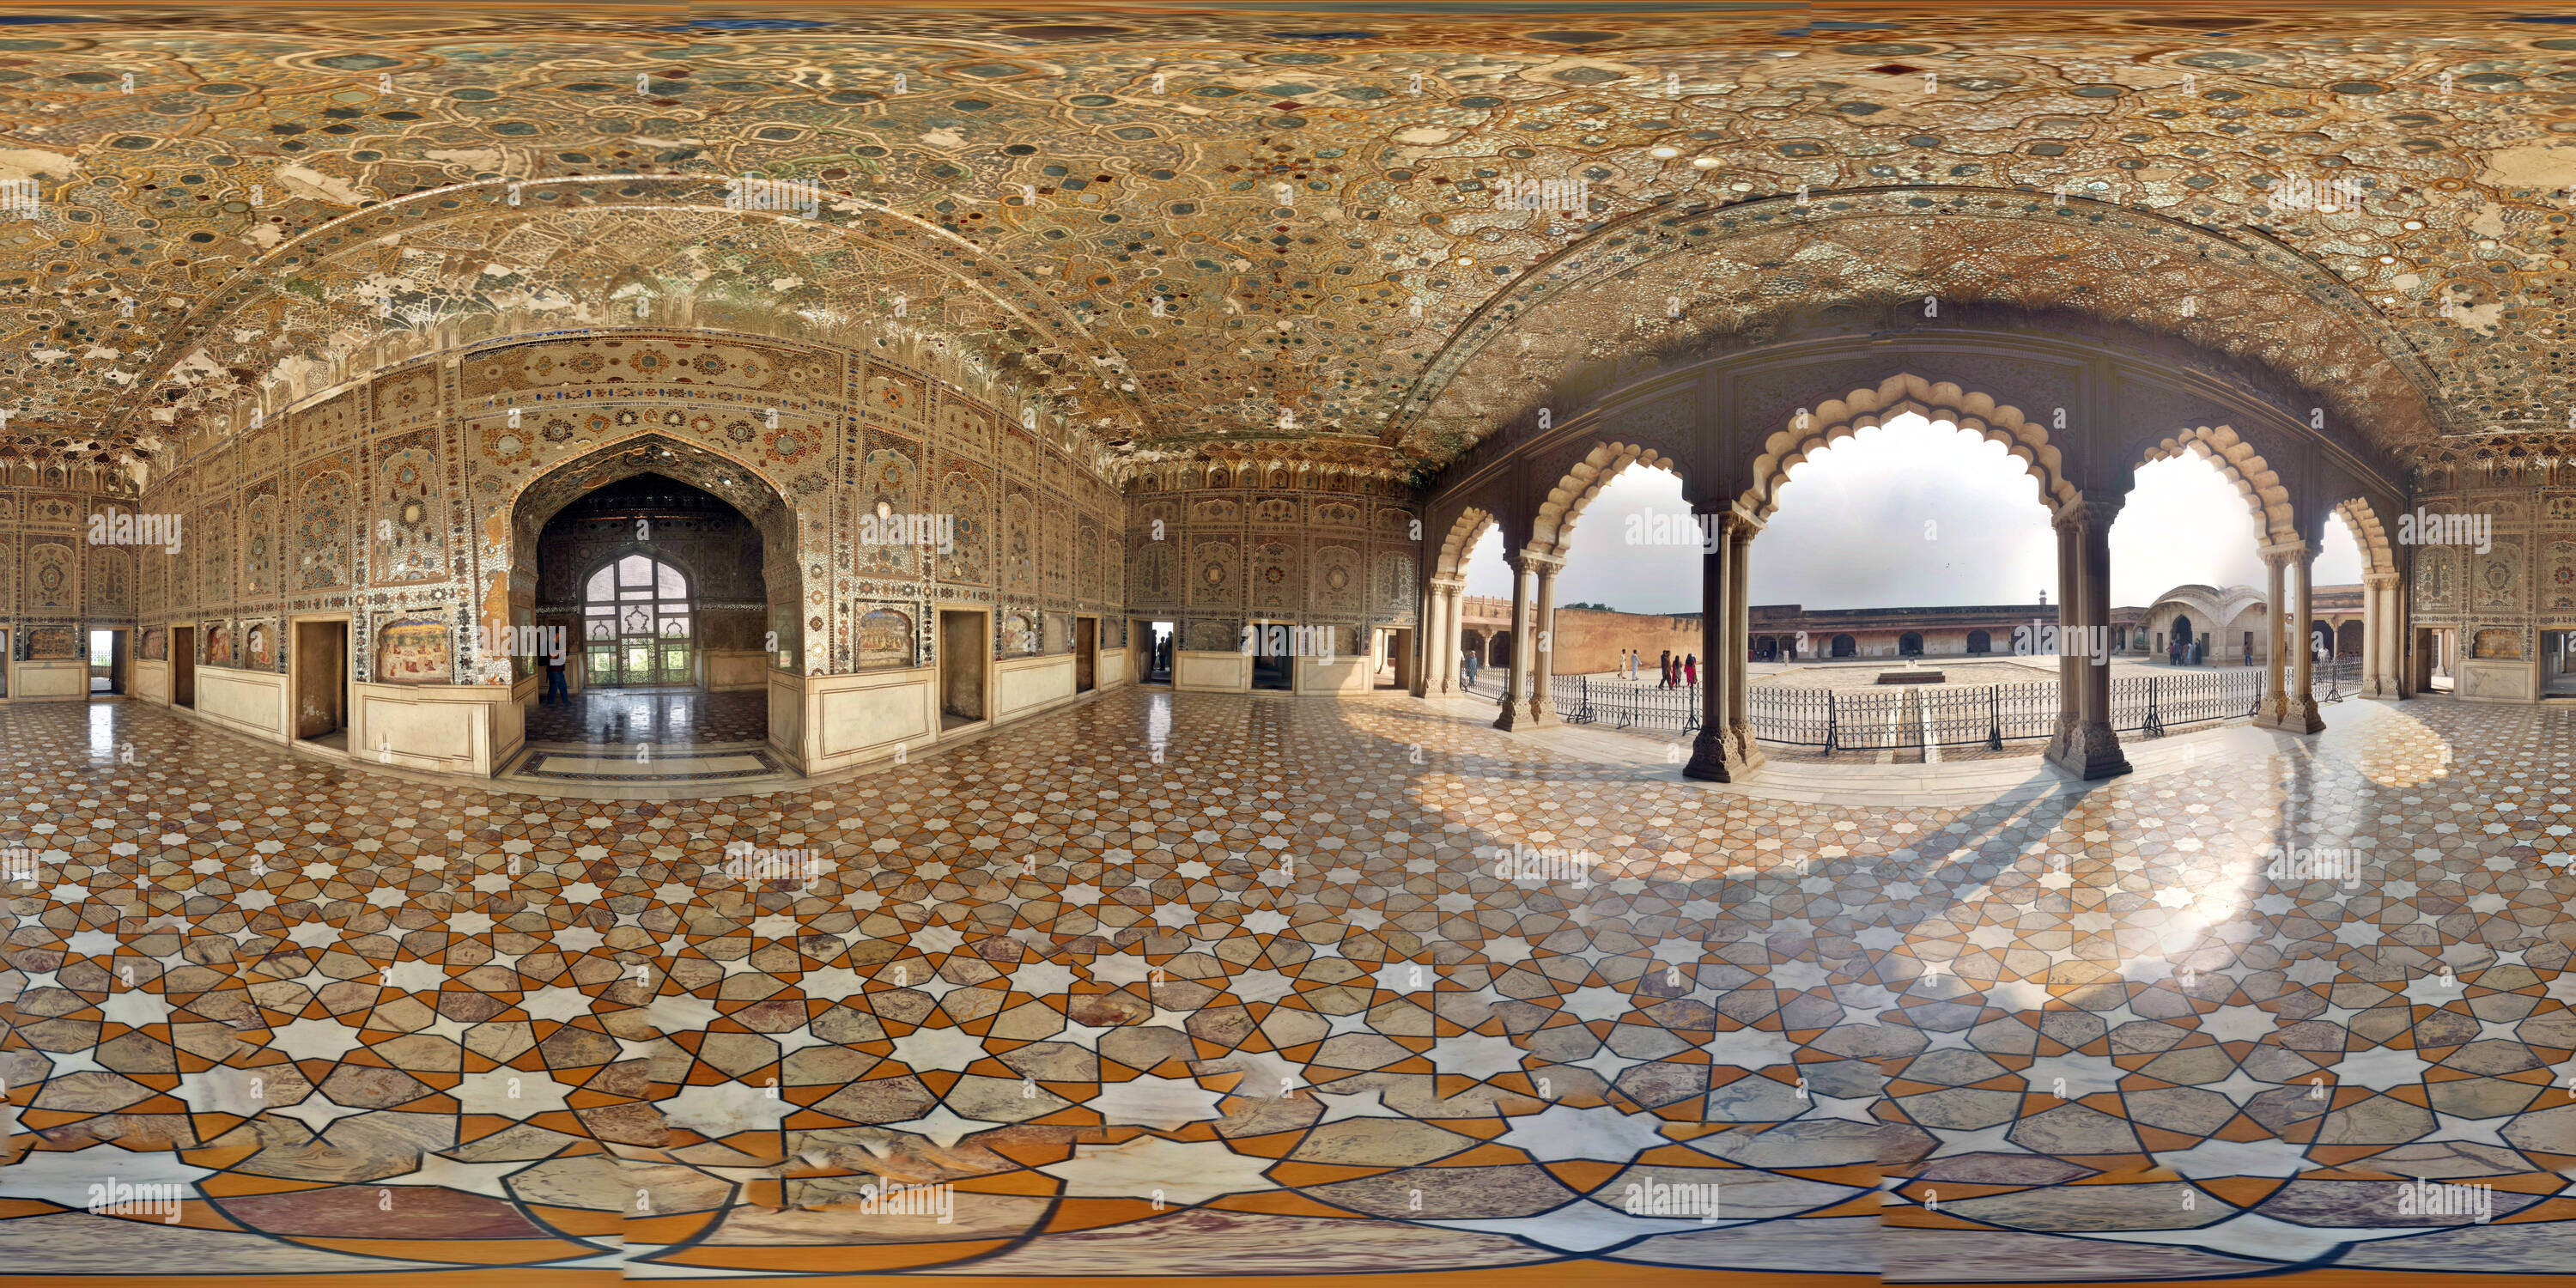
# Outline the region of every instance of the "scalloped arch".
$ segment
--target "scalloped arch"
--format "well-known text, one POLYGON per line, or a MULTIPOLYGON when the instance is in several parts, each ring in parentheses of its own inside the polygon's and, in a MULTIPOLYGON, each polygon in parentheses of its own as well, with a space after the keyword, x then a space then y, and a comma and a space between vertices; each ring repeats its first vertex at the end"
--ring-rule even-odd
POLYGON ((1612 439, 1600 443, 1568 469, 1538 506, 1527 548, 1533 554, 1561 559, 1567 552, 1576 522, 1590 503, 1609 482, 1633 464, 1680 472, 1677 462, 1653 448, 1612 439))
POLYGON ((2180 458, 2188 454, 2206 459, 2239 491, 2269 545, 2289 544, 2300 539, 2287 486, 2273 467, 2228 424, 2181 429, 2145 450, 2139 463, 2180 458))
POLYGON ((1778 493, 1790 470, 1821 449, 1908 412, 1939 422, 1945 420, 2002 446, 2028 469, 2038 483, 2041 503, 2054 515, 2083 499, 2080 490, 2064 476, 2062 452, 2050 443, 2046 427, 2026 417, 2018 408, 1996 403, 1991 396, 1962 389, 1959 385, 1906 373, 1890 376, 1874 388, 1859 388, 1829 400, 1768 438, 1752 466, 1752 481, 1739 501, 1755 518, 1767 518, 1778 506, 1778 493))
POLYGON ((1465 559, 1488 530, 1496 526, 1497 520, 1492 513, 1479 507, 1469 506, 1453 521, 1443 539, 1435 564, 1433 575, 1438 578, 1453 579, 1460 577, 1465 559))
POLYGON ((2341 517, 2363 555, 2366 574, 2395 574, 2398 570, 2392 543, 2382 521, 2366 498, 2354 497, 2335 504, 2331 512, 2341 517))

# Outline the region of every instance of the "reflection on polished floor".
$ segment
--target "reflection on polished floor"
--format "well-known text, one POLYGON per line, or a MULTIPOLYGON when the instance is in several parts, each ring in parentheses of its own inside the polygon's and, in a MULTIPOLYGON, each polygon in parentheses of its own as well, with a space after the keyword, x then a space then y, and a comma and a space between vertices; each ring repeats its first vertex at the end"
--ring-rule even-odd
POLYGON ((2342 1272, 2558 1273, 2576 1259, 2576 1100, 2576 922, 2567 909, 2576 712, 2448 703, 2344 704, 2314 740, 2227 731, 2231 753, 2042 799, 1918 808, 1782 801, 1685 782, 1657 767, 1585 761, 1437 708, 1120 691, 855 780, 779 795, 684 802, 561 801, 396 779, 244 742, 142 705, 0 708, 15 775, 0 783, 0 816, 35 870, 9 886, 5 1066, 15 1162, 0 1171, 0 1267, 33 1277, 139 1264, 238 1280, 447 1267, 508 1283, 914 1270, 1045 1277, 1457 1272, 1481 1282, 1679 1282, 1724 1269, 1915 1281, 2210 1280, 2331 1262, 2342 1272), (175 1189, 177 1220, 83 1212, 98 1176, 175 1189), (1498 879, 1492 847, 1529 847, 1498 879))
POLYGON ((710 691, 693 688, 589 689, 570 695, 568 702, 544 703, 528 706, 527 738, 531 743, 625 745, 647 743, 658 747, 692 744, 759 742, 767 735, 767 693, 765 689, 710 691))

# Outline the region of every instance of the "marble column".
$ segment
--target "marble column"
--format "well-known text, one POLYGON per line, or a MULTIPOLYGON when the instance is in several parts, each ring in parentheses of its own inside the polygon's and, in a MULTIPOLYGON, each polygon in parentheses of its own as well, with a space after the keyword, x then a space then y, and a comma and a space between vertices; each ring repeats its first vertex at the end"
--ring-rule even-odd
POLYGON ((2286 548, 2266 547, 2260 553, 2266 568, 2266 604, 2263 696, 2257 708, 2255 724, 2273 728, 2280 723, 2285 706, 2284 659, 2282 635, 2285 603, 2284 571, 2288 558, 2286 548))
POLYGON ((1534 643, 1530 629, 1533 568, 1525 556, 1515 556, 1509 563, 1512 581, 1512 604, 1508 629, 1510 646, 1503 694, 1493 727, 1506 730, 1529 726, 1536 721, 1524 693, 1531 670, 1534 643))
POLYGON ((1700 653, 1707 663, 1702 669, 1700 727, 1693 744, 1693 753, 1681 772, 1686 778, 1720 782, 1736 781, 1751 771, 1734 743, 1731 726, 1732 710, 1727 697, 1731 670, 1721 663, 1730 642, 1733 595, 1730 578, 1736 562, 1731 539, 1732 514, 1720 518, 1720 523, 1727 526, 1713 546, 1703 549, 1700 653))
POLYGON ((1430 679, 1431 692, 1439 696, 1455 696, 1459 685, 1460 607, 1456 582, 1435 582, 1432 675, 1430 679))
POLYGON ((2322 731, 2324 727, 2312 689, 2316 650, 2313 615, 2313 572, 2316 553, 2302 545, 2293 557, 2297 572, 2297 586, 2294 602, 2293 625, 2297 648, 2291 659, 2294 665, 2287 692, 2283 719, 2278 727, 2291 732, 2310 734, 2322 731))
POLYGON ((1552 660, 1556 581, 1563 560, 1538 556, 1528 556, 1536 578, 1536 604, 1531 627, 1532 684, 1527 702, 1528 728, 1559 723, 1552 696, 1553 664, 1552 660))
POLYGON ((1727 575, 1729 607, 1725 653, 1716 655, 1702 654, 1703 683, 1712 682, 1722 665, 1729 715, 1729 733, 1742 766, 1747 771, 1760 767, 1767 759, 1758 747, 1749 712, 1749 548, 1762 526, 1747 516, 1736 515, 1728 528, 1726 544, 1731 556, 1727 575))
POLYGON ((1438 671, 1437 660, 1440 655, 1440 589, 1426 576, 1414 615, 1414 649, 1412 683, 1403 686, 1416 698, 1430 698, 1440 684, 1431 674, 1438 671))
POLYGON ((2390 628, 2393 615, 2390 588, 2395 580, 2394 574, 2366 573, 2364 577, 2364 647, 2359 696, 2366 698, 2394 698, 2396 694, 2388 661, 2393 634, 2390 628))
POLYGON ((2085 501, 2068 507, 2057 519, 2061 562, 2060 582, 2061 706, 2057 733, 2046 752, 2049 761, 2088 781, 2130 772, 2112 723, 2110 689, 2111 629, 2109 531, 2120 507, 2119 502, 2085 501))

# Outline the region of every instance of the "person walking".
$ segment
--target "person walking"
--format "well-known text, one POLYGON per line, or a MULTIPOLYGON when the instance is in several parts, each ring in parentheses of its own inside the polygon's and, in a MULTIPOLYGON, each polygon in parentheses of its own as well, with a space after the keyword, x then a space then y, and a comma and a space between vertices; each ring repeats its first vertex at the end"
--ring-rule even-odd
POLYGON ((1697 683, 1697 667, 1695 654, 1687 655, 1683 664, 1684 680, 1687 687, 1695 687, 1697 683))
POLYGON ((566 657, 561 651, 548 654, 546 662, 547 684, 541 699, 541 705, 560 700, 569 705, 569 697, 566 679, 566 657))
POLYGON ((1659 686, 1671 688, 1673 679, 1672 656, 1668 649, 1662 652, 1659 662, 1659 686))

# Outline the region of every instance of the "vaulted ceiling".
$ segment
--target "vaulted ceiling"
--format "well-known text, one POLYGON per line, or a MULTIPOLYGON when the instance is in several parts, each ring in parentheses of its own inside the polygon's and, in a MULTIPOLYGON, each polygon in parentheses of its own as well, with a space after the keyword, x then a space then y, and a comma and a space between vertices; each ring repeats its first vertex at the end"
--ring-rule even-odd
POLYGON ((0 179, 36 181, 34 215, 0 224, 0 451, 125 459, 244 398, 317 389, 398 334, 486 319, 470 333, 676 320, 835 340, 944 345, 1133 455, 1273 450, 1436 470, 1559 374, 1744 328, 1782 311, 1927 294, 2096 312, 2257 361, 2328 395, 2375 446, 2406 453, 2451 436, 2567 427, 2568 213, 2576 198, 2576 31, 2556 16, 2304 7, 2023 8, 1448 4, 1170 4, 968 8, 896 4, 754 12, 695 6, 0 6, 0 179), (823 190, 813 212, 737 210, 728 179, 808 179, 823 190))

